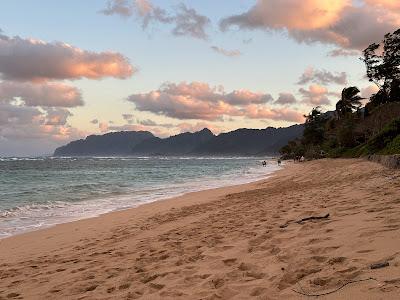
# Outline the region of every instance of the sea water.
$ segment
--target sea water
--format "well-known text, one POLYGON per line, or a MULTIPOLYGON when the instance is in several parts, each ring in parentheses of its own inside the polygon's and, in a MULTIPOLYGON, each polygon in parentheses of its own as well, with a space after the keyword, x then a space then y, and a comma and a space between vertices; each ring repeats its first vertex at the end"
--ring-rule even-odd
POLYGON ((265 178, 269 174, 278 169, 276 160, 263 158, 247 157, 224 158, 174 157, 102 158, 62 158, 45 157, 41 158, 0 158, 0 238, 75 220, 97 216, 104 213, 135 207, 141 204, 177 196, 185 193, 207 189, 250 182, 265 178), (262 160, 267 160, 267 167, 262 166, 262 160))

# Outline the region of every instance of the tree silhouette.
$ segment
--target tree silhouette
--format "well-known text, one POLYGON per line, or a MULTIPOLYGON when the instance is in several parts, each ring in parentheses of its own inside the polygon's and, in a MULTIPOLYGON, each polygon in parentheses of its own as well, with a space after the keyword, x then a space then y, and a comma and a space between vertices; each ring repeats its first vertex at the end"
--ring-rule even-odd
POLYGON ((307 115, 303 115, 306 119, 304 132, 303 135, 303 140, 304 144, 311 144, 316 145, 321 143, 324 139, 325 125, 327 118, 322 112, 320 107, 316 107, 307 115))
POLYGON ((379 92, 372 97, 371 96, 371 101, 377 104, 380 104, 388 102, 400 101, 400 28, 394 32, 386 34, 383 41, 380 43, 374 43, 367 47, 363 52, 364 58, 362 58, 366 66, 367 72, 367 76, 371 82, 374 82, 379 88, 379 92))
POLYGON ((342 91, 341 98, 342 99, 337 102, 336 107, 336 111, 338 115, 339 119, 342 118, 356 110, 360 108, 362 104, 361 101, 363 98, 358 95, 360 91, 357 87, 353 86, 352 87, 344 88, 342 91))

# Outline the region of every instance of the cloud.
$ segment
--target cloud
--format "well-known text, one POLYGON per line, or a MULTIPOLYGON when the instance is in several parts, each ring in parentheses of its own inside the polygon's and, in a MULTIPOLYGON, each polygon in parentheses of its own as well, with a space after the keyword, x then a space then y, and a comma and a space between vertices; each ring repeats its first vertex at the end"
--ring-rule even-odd
POLYGON ((240 105, 259 104, 263 104, 274 101, 271 95, 267 94, 255 93, 248 90, 237 90, 223 96, 225 102, 226 102, 232 105, 240 105))
POLYGON ((52 83, 50 82, 40 83, 18 82, 4 81, 0 83, 0 101, 6 101, 10 102, 18 99, 23 102, 27 106, 59 107, 71 107, 82 106, 83 102, 81 93, 77 88, 61 83, 52 83))
POLYGON ((260 107, 255 105, 251 105, 246 107, 244 111, 244 115, 248 118, 253 119, 266 119, 278 121, 282 121, 282 120, 290 122, 295 122, 300 123, 304 121, 304 115, 295 110, 287 108, 280 108, 278 109, 274 108, 260 107))
POLYGON ((231 117, 238 116, 254 119, 262 118, 292 122, 297 122, 300 118, 301 114, 295 111, 288 109, 280 109, 267 107, 266 104, 274 101, 270 94, 256 93, 246 90, 239 90, 229 93, 225 93, 223 87, 212 87, 205 83, 197 82, 176 84, 168 83, 163 85, 160 89, 142 94, 135 94, 131 95, 127 98, 130 102, 134 103, 137 110, 150 112, 161 115, 177 119, 192 119, 210 121, 223 121, 225 116, 231 117))
POLYGON ((234 57, 242 55, 242 53, 238 50, 229 50, 215 46, 211 46, 210 48, 216 52, 225 56, 230 57, 234 57))
POLYGON ((347 84, 347 75, 345 72, 335 73, 330 72, 325 70, 317 70, 311 67, 306 69, 299 79, 298 84, 302 85, 307 84, 313 82, 313 83, 322 84, 328 84, 335 83, 333 84, 343 85, 347 84))
POLYGON ((46 111, 47 113, 45 125, 65 125, 67 122, 67 118, 72 115, 67 109, 59 108, 47 108, 46 111))
POLYGON ((379 90, 379 88, 375 85, 371 85, 367 87, 361 89, 361 97, 367 99, 369 99, 372 95, 377 93, 379 90))
POLYGON ((75 79, 85 78, 94 79, 100 79, 106 77, 113 77, 123 79, 130 77, 135 71, 128 59, 119 53, 111 52, 103 52, 99 53, 83 50, 62 42, 56 42, 48 43, 40 40, 30 39, 24 39, 20 37, 8 37, 0 34, 0 74, 3 79, 11 80, 32 81, 75 79))
POLYGON ((361 56, 362 52, 358 50, 352 50, 337 48, 339 49, 335 49, 328 52, 327 56, 334 57, 338 57, 343 56, 341 57, 356 56, 361 56))
POLYGON ((200 131, 205 128, 207 128, 215 134, 218 134, 226 130, 223 129, 223 128, 217 125, 211 123, 205 122, 189 123, 185 122, 177 125, 179 129, 180 133, 189 132, 196 132, 200 131))
POLYGON ((292 104, 296 103, 297 101, 294 95, 290 93, 280 93, 278 99, 274 102, 277 104, 283 105, 292 104))
POLYGON ((127 124, 133 124, 134 122, 134 115, 132 114, 122 114, 123 119, 129 123, 127 124))
POLYGON ((365 0, 366 3, 370 5, 379 7, 392 10, 396 10, 400 11, 400 2, 397 0, 365 0))
POLYGON ((317 30, 311 31, 294 30, 288 33, 295 39, 300 42, 310 43, 319 42, 336 45, 344 49, 357 50, 363 50, 370 44, 382 40, 384 35, 397 29, 400 25, 400 15, 390 11, 379 8, 363 5, 365 6, 357 7, 352 6, 345 9, 342 14, 340 20, 329 28, 321 28, 317 30))
POLYGON ((166 129, 168 127, 162 127, 164 126, 158 124, 154 125, 133 124, 115 125, 110 125, 109 123, 105 122, 100 122, 99 124, 99 128, 102 133, 104 133, 114 131, 147 131, 151 132, 155 135, 161 137, 166 137, 170 135, 170 131, 166 129))
POLYGON ((42 109, 35 107, 30 107, 8 103, 0 103, 0 137, 8 141, 25 140, 36 140, 34 139, 56 142, 61 142, 77 138, 83 135, 83 133, 76 129, 66 124, 67 118, 71 115, 69 111, 65 109, 55 108, 50 108, 42 109))
POLYGON ((178 11, 174 18, 175 27, 173 28, 172 33, 177 36, 190 36, 195 38, 204 39, 208 38, 206 31, 206 27, 210 24, 210 20, 208 17, 198 14, 194 9, 186 7, 183 3, 179 7, 178 11))
POLYGON ((238 27, 250 29, 257 28, 280 29, 289 29, 311 30, 332 25, 338 20, 343 9, 349 4, 349 0, 305 0, 301 1, 295 0, 258 0, 254 6, 249 11, 239 15, 236 15, 223 19, 220 24, 221 28, 224 30, 233 25, 237 25, 238 27))
POLYGON ((329 95, 340 96, 337 94, 329 92, 327 88, 322 86, 316 85, 311 85, 307 90, 303 88, 299 88, 299 92, 302 96, 305 103, 315 106, 320 105, 329 105, 331 102, 328 97, 329 95))
POLYGON ((187 7, 186 5, 182 3, 175 8, 174 12, 170 14, 165 10, 155 5, 149 0, 138 0, 134 1, 120 0, 109 0, 106 8, 100 12, 106 15, 112 15, 116 14, 124 17, 128 17, 135 15, 141 20, 143 29, 148 27, 150 23, 159 23, 165 25, 172 25, 171 33, 176 36, 188 36, 199 39, 207 39, 208 37, 206 30, 211 22, 209 18, 198 13, 195 9, 187 7))
POLYGON ((105 9, 100 11, 102 13, 106 15, 112 15, 116 14, 125 17, 133 16, 132 15, 134 12, 134 7, 131 1, 127 0, 113 0, 107 2, 107 6, 105 9))
POLYGON ((158 125, 155 121, 148 119, 144 119, 146 120, 141 120, 137 122, 141 125, 148 126, 158 126, 158 125))
MULTIPOLYGON (((305 0, 301 1, 293 0, 257 0, 256 4, 248 11, 239 15, 234 15, 221 20, 220 24, 221 30, 226 30, 232 26, 237 26, 242 29, 263 29, 269 31, 280 31, 287 32, 289 36, 299 42, 311 43, 320 42, 335 45, 345 49, 362 50, 373 42, 380 41, 386 33, 395 30, 400 24, 400 15, 389 8, 393 4, 397 6, 398 1, 368 1, 355 6, 350 0, 305 0)), ((336 55, 341 53, 336 51, 336 55)))

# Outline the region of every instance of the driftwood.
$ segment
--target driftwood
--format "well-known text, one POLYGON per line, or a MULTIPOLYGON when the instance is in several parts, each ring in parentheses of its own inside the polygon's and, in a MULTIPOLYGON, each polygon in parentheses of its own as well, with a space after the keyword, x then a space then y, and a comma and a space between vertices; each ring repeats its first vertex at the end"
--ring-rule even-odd
POLYGON ((323 216, 313 216, 304 218, 300 220, 296 221, 296 223, 300 224, 307 221, 316 220, 326 219, 329 218, 330 214, 329 213, 323 216))
POLYGON ((370 268, 373 269, 378 269, 382 268, 387 267, 389 266, 389 262, 385 261, 386 262, 377 263, 370 265, 370 268))
POLYGON ((302 288, 298 282, 298 284, 300 287, 302 291, 297 291, 299 290, 292 289, 292 291, 298 294, 299 294, 310 297, 318 297, 326 295, 332 294, 340 290, 346 286, 350 284, 352 284, 370 280, 377 281, 375 278, 367 278, 365 279, 355 280, 347 282, 343 284, 337 288, 333 290, 325 292, 313 294, 304 292, 302 288))
POLYGON ((286 223, 287 224, 280 225, 280 228, 285 228, 291 223, 303 224, 305 222, 309 221, 325 219, 329 218, 330 214, 329 213, 323 216, 314 216, 306 217, 296 221, 295 220, 291 220, 286 223))

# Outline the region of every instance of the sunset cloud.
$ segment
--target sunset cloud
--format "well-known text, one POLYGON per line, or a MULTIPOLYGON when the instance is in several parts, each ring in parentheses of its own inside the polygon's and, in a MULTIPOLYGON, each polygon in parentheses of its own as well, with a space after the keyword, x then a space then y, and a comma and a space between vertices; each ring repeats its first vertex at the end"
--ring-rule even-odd
POLYGON ((305 70, 305 71, 300 77, 298 83, 296 84, 305 85, 303 84, 314 83, 327 85, 328 84, 335 83, 333 84, 343 85, 347 84, 347 75, 345 72, 335 73, 330 72, 326 70, 318 70, 311 67, 310 67, 305 70))
POLYGON ((47 141, 61 142, 80 137, 84 134, 78 130, 66 124, 67 119, 71 114, 67 109, 53 108, 42 109, 35 107, 29 107, 21 105, 17 105, 8 103, 0 103, 0 137, 9 140, 25 140, 42 139, 47 141))
POLYGON ((239 116, 252 119, 266 119, 296 122, 300 120, 301 114, 289 109, 273 108, 267 107, 266 104, 273 101, 272 96, 268 94, 256 93, 246 90, 239 90, 229 93, 225 93, 223 87, 212 87, 205 83, 196 82, 191 83, 169 84, 164 84, 160 89, 143 94, 135 94, 128 97, 128 101, 134 103, 137 110, 151 112, 157 114, 166 116, 177 119, 193 119, 211 121, 223 121, 223 116, 239 116))
POLYGON ((19 37, 8 37, 4 35, 0 35, 0 74, 1 78, 9 80, 32 81, 75 79, 85 78, 94 79, 99 79, 107 77, 113 77, 123 79, 130 77, 135 71, 128 59, 119 53, 111 52, 103 52, 99 53, 83 50, 62 42, 54 42, 50 43, 39 40, 31 39, 26 39, 19 37))
MULTIPOLYGON (((341 48, 362 50, 371 43, 381 40, 383 35, 394 30, 400 25, 400 15, 393 10, 400 6, 398 1, 383 0, 379 1, 369 0, 354 6, 351 0, 306 0, 302 1, 292 0, 257 0, 256 4, 248 11, 242 14, 230 16, 220 21, 220 26, 223 31, 233 26, 243 29, 259 29, 281 31, 287 32, 289 36, 299 42, 311 43, 319 42, 336 45, 341 48)), ((338 55, 342 53, 337 51, 332 54, 338 55)))
POLYGON ((328 96, 340 96, 334 93, 330 92, 329 92, 327 88, 319 85, 311 85, 307 90, 303 88, 299 88, 299 92, 302 96, 305 103, 313 106, 326 105, 332 104, 328 96))
POLYGON ((83 102, 81 93, 77 88, 61 83, 55 83, 49 82, 41 83, 19 82, 4 81, 0 83, 0 101, 7 101, 20 100, 27 106, 59 107, 71 107, 82 106, 83 102))
POLYGON ((304 120, 303 114, 302 114, 295 110, 287 108, 278 108, 280 109, 273 108, 261 107, 253 105, 249 105, 251 106, 246 107, 244 111, 244 115, 248 118, 253 119, 266 119, 278 121, 282 121, 283 120, 291 122, 302 123, 304 120))
POLYGON ((330 26, 338 21, 342 12, 349 4, 351 0, 305 0, 301 1, 295 0, 257 0, 256 4, 249 11, 242 14, 233 16, 226 18, 221 21, 221 28, 226 29, 233 25, 248 29, 259 28, 298 30, 313 30, 330 26))

